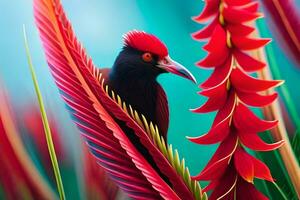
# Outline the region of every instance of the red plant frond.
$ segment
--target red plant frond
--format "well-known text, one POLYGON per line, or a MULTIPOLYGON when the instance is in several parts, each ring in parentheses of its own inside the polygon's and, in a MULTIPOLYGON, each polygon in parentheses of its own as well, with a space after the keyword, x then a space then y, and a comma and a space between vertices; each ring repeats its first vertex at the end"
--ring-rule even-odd
POLYGON ((95 199, 112 200, 116 199, 119 192, 120 192, 119 189, 115 183, 111 179, 105 170, 98 165, 92 154, 90 154, 85 144, 82 145, 83 151, 84 171, 85 177, 84 175, 86 186, 86 191, 87 199, 95 199))
POLYGON ((92 61, 87 55, 84 49, 78 41, 66 16, 59 0, 34 0, 34 16, 40 33, 49 67, 57 85, 61 92, 62 97, 67 104, 77 126, 87 141, 89 148, 100 164, 116 182, 120 188, 126 192, 130 197, 137 199, 178 199, 183 198, 196 199, 201 198, 201 192, 196 182, 185 178, 190 176, 184 170, 181 174, 174 166, 173 157, 168 157, 168 152, 164 141, 159 148, 154 140, 161 140, 159 134, 151 136, 150 133, 156 133, 155 125, 149 123, 139 114, 125 102, 107 86, 103 78, 101 69, 95 68, 92 61), (159 170, 155 169, 137 149, 118 124, 116 120, 124 122, 139 138, 142 144, 149 152, 159 170), (158 172, 162 173, 169 181, 164 180, 158 172), (191 183, 196 184, 195 188, 191 183))
POLYGON ((0 163, 0 185, 2 186, 6 196, 7 200, 24 199, 28 198, 31 199, 55 199, 57 198, 54 192, 35 166, 28 153, 25 148, 20 135, 19 130, 15 123, 15 119, 12 114, 10 109, 10 105, 4 91, 0 87, 0 97, 1 101, 0 108, 0 163))
POLYGON ((300 67, 300 28, 299 30, 300 22, 300 16, 299 11, 297 8, 296 1, 292 0, 287 1, 285 0, 263 0, 262 3, 264 6, 267 14, 267 18, 271 21, 274 28, 274 34, 280 37, 278 41, 288 52, 287 56, 291 55, 295 63, 300 67))
POLYGON ((263 199, 268 199, 254 188, 253 182, 254 178, 258 178, 273 182, 270 171, 266 165, 246 152, 245 147, 258 151, 270 151, 279 148, 283 143, 283 141, 279 141, 272 144, 267 144, 259 137, 258 133, 271 129, 277 125, 277 121, 266 121, 259 118, 248 108, 248 106, 260 108, 270 104, 277 98, 277 94, 262 95, 261 92, 280 85, 283 81, 269 80, 264 80, 252 77, 247 73, 259 71, 266 66, 265 63, 251 56, 247 51, 251 50, 255 50, 264 46, 270 41, 269 39, 253 38, 250 34, 256 29, 248 24, 262 15, 257 13, 258 7, 258 2, 254 2, 250 0, 237 1, 229 0, 207 0, 203 12, 194 20, 202 23, 212 18, 209 25, 191 36, 198 40, 208 38, 208 42, 202 48, 208 52, 208 56, 196 64, 202 67, 215 69, 210 77, 203 83, 199 86, 204 90, 198 93, 208 98, 207 102, 200 107, 192 111, 201 113, 217 111, 216 117, 210 130, 205 134, 201 136, 188 139, 198 144, 212 144, 220 142, 220 146, 206 166, 198 175, 193 177, 197 180, 205 180, 211 182, 203 191, 213 190, 209 199, 241 199, 263 199))

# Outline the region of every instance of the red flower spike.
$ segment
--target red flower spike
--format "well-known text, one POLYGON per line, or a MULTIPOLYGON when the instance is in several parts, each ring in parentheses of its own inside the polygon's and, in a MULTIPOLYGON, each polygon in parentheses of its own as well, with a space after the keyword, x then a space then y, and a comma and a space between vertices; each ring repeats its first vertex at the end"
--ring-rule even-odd
POLYGON ((226 98, 224 98, 224 95, 220 94, 210 98, 209 98, 207 102, 200 107, 195 109, 193 109, 190 111, 197 113, 205 113, 214 111, 219 109, 223 106, 226 101, 226 98))
POLYGON ((229 93, 229 96, 225 104, 224 105, 218 112, 213 123, 213 127, 214 126, 222 121, 226 118, 232 116, 235 108, 236 100, 236 94, 232 90, 231 93, 229 93))
POLYGON ((265 45, 271 40, 267 39, 251 38, 249 35, 255 30, 254 27, 244 24, 261 16, 258 12, 258 3, 250 0, 224 0, 224 1, 206 1, 206 8, 201 15, 201 22, 209 20, 207 19, 214 15, 218 16, 205 28, 194 34, 195 39, 211 38, 203 48, 208 52, 208 56, 198 63, 198 65, 207 68, 215 68, 210 77, 203 83, 199 86, 204 90, 198 93, 209 98, 200 108, 193 110, 196 112, 205 112, 218 110, 210 131, 201 136, 187 139, 199 144, 211 144, 220 142, 220 146, 202 171, 193 179, 200 180, 211 181, 203 191, 212 190, 209 200, 220 199, 229 200, 236 199, 263 200, 267 198, 258 191, 253 184, 254 178, 259 178, 270 181, 273 181, 270 171, 266 165, 247 153, 244 149, 243 145, 253 150, 262 151, 270 151, 280 147, 284 141, 279 141, 272 144, 265 143, 258 135, 259 132, 263 132, 277 126, 277 121, 266 121, 257 117, 247 106, 263 107, 273 102, 279 96, 275 93, 266 95, 259 93, 279 85, 283 81, 265 80, 255 78, 247 74, 249 72, 255 72, 265 67, 265 63, 258 60, 245 52, 249 50, 255 50, 265 45), (215 27, 214 31, 211 30, 215 27))
POLYGON ((257 151, 269 151, 274 150, 278 148, 285 143, 283 142, 285 141, 280 141, 270 144, 265 143, 256 133, 242 132, 239 131, 238 134, 242 144, 251 149, 257 151))
POLYGON ((233 54, 238 63, 243 69, 244 71, 249 72, 254 72, 260 70, 264 67, 266 66, 266 64, 260 61, 237 49, 233 52, 233 54))
POLYGON ((253 183, 254 177, 254 168, 252 160, 249 154, 245 152, 245 151, 243 148, 239 147, 234 154, 234 164, 237 171, 242 178, 248 182, 253 183))
POLYGON ((216 67, 214 71, 208 79, 199 86, 204 89, 210 88, 214 88, 228 80, 230 74, 232 69, 231 64, 231 59, 228 59, 224 65, 225 66, 216 67))
POLYGON ((193 18, 196 22, 201 23, 205 21, 214 15, 216 15, 219 7, 220 0, 207 0, 206 3, 206 4, 201 14, 200 15, 193 18))
POLYGON ((193 138, 189 137, 187 138, 191 141, 198 144, 213 144, 224 140, 228 135, 230 131, 229 122, 230 122, 230 118, 228 117, 220 123, 213 127, 212 128, 209 132, 201 136, 193 138))
POLYGON ((262 194, 262 193, 257 190, 256 190, 255 186, 251 183, 249 183, 245 181, 241 178, 239 178, 237 183, 236 194, 236 199, 251 200, 268 200, 268 198, 262 194))
POLYGON ((217 95, 219 94, 217 93, 226 93, 227 95, 227 88, 226 83, 224 80, 222 83, 214 87, 209 88, 201 91, 197 93, 200 94, 206 97, 213 97, 217 95))
POLYGON ((221 65, 222 64, 226 61, 229 55, 229 53, 227 49, 221 49, 219 52, 209 53, 207 57, 200 61, 196 63, 196 65, 202 67, 207 68, 221 65))
POLYGON ((254 13, 258 12, 259 4, 258 2, 252 2, 242 7, 243 10, 254 13))
POLYGON ((241 50, 252 50, 263 47, 271 41, 271 39, 260 39, 250 38, 243 36, 238 36, 234 35, 233 34, 232 39, 233 42, 236 47, 237 48, 241 50))
POLYGON ((209 41, 206 45, 203 46, 203 49, 209 52, 213 52, 220 51, 224 49, 227 49, 226 37, 226 33, 224 29, 219 25, 216 25, 216 26, 213 32, 209 41))
POLYGON ((261 16, 257 13, 253 13, 245 10, 239 9, 238 7, 234 7, 226 6, 223 11, 223 15, 226 21, 226 22, 230 23, 237 24, 250 21, 255 19, 261 16))
POLYGON ((262 132, 266 130, 269 130, 276 126, 278 123, 278 121, 277 120, 273 121, 269 121, 263 120, 259 118, 248 108, 244 105, 245 104, 240 103, 236 106, 235 112, 233 116, 233 121, 234 125, 238 130, 242 131, 246 131, 254 133, 262 132))
POLYGON ((270 95, 266 95, 264 96, 257 93, 251 93, 239 92, 237 91, 238 96, 241 101, 245 104, 249 106, 258 107, 263 107, 268 105, 272 103, 277 97, 278 96, 277 93, 274 93, 270 95))
POLYGON ((211 24, 204 28, 192 34, 192 36, 195 40, 199 40, 204 39, 211 37, 212 34, 215 29, 215 28, 218 23, 218 17, 216 17, 211 23, 211 24))
POLYGON ((226 4, 230 5, 231 6, 241 6, 246 5, 252 2, 252 0, 225 0, 226 4))
POLYGON ((232 166, 231 168, 231 165, 224 175, 220 180, 218 185, 215 188, 211 194, 209 198, 211 200, 225 199, 227 200, 234 199, 232 195, 234 194, 234 189, 236 186, 238 178, 238 176, 232 166))
POLYGON ((216 180, 212 180, 204 189, 203 187, 203 192, 207 192, 214 189, 214 187, 215 189, 218 184, 219 184, 219 180, 217 178, 216 180))
POLYGON ((232 71, 230 79, 235 88, 236 88, 241 91, 246 92, 257 92, 266 90, 271 88, 277 86, 282 83, 282 81, 272 80, 263 80, 255 78, 252 77, 241 71, 240 69, 236 67, 232 71))
POLYGON ((208 56, 201 61, 196 64, 199 66, 207 67, 212 66, 217 66, 222 65, 226 61, 229 54, 229 51, 227 47, 226 38, 226 33, 223 28, 219 25, 217 25, 214 30, 210 40, 209 41, 203 48, 204 49, 209 52, 208 56))
POLYGON ((227 168, 229 160, 230 160, 237 147, 238 143, 237 137, 232 135, 230 138, 230 136, 225 139, 220 145, 211 159, 201 173, 193 178, 197 180, 201 179, 202 180, 211 180, 219 178, 227 168))
POLYGON ((272 182, 275 180, 273 179, 269 169, 263 162, 259 160, 252 156, 251 155, 252 162, 255 168, 254 176, 257 178, 266 180, 272 182))
POLYGON ((220 109, 225 103, 227 99, 227 96, 226 83, 225 83, 221 85, 212 89, 213 90, 205 90, 200 93, 204 94, 205 96, 209 96, 209 98, 207 102, 200 107, 192 110, 193 112, 200 113, 210 112, 216 110, 220 109))
POLYGON ((252 33, 252 32, 256 29, 252 27, 244 24, 228 24, 226 28, 227 28, 231 35, 247 36, 248 35, 252 33))
MULTIPOLYGON (((240 176, 238 183, 245 182, 248 186, 253 185, 253 181, 254 177, 259 178, 273 182, 273 179, 267 166, 263 163, 257 159, 247 153, 244 149, 240 147, 236 151, 234 155, 234 164, 236 169, 240 176)), ((237 184, 238 186, 241 185, 241 184, 237 184)), ((243 183, 242 183, 243 186, 245 184, 243 183)))

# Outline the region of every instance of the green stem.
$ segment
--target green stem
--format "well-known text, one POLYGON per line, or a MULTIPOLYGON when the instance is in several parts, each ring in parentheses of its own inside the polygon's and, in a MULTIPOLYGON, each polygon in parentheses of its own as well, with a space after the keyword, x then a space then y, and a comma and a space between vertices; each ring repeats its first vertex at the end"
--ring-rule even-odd
POLYGON ((284 200, 288 200, 288 199, 284 193, 281 189, 277 184, 276 182, 273 182, 274 185, 279 192, 283 198, 284 200))
POLYGON ((41 114, 44 127, 45 134, 49 153, 51 160, 54 173, 60 198, 61 200, 65 200, 65 196, 62 179, 60 173, 59 167, 57 159, 53 142, 51 134, 51 132, 46 113, 42 97, 37 80, 37 79, 32 62, 31 55, 30 57, 30 52, 26 33, 25 26, 23 26, 24 41, 25 45, 27 59, 31 74, 34 85, 35 91, 37 96, 41 114))

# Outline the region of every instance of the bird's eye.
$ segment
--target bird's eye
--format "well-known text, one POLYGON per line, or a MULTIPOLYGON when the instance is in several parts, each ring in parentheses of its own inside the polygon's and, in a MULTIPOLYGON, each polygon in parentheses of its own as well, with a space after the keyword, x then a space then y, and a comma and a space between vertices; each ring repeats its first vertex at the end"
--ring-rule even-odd
POLYGON ((147 52, 148 53, 144 53, 142 56, 142 59, 146 62, 150 62, 154 59, 153 58, 152 54, 147 52))

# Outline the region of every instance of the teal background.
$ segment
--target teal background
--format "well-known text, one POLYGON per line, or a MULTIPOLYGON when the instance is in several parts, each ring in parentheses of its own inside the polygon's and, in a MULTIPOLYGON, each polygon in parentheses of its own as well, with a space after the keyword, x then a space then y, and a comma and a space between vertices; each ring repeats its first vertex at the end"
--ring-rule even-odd
MULTIPOLYGON (((62 1, 67 14, 79 39, 83 44, 96 65, 103 67, 111 66, 122 45, 122 35, 132 29, 144 30, 156 35, 164 41, 168 47, 171 57, 187 67, 195 76, 199 84, 203 82, 211 72, 197 67, 193 64, 207 54, 200 48, 204 43, 194 41, 189 35, 204 26, 191 21, 191 17, 199 14, 204 4, 202 0, 139 0, 103 0, 67 1, 62 1)), ((62 102, 57 89, 49 72, 45 59, 38 34, 33 21, 31 1, 25 0, 12 1, 0 0, 0 36, 0 78, 7 88, 15 107, 21 109, 36 99, 31 78, 27 64, 23 42, 22 25, 25 24, 34 64, 44 99, 48 110, 53 110, 56 117, 65 125, 61 128, 64 134, 65 143, 76 161, 76 150, 78 143, 78 135, 62 102)), ((214 151, 216 145, 204 146, 193 144, 187 140, 185 136, 197 136, 203 134, 209 129, 214 117, 215 113, 203 114, 194 114, 188 109, 197 107, 205 102, 205 98, 198 95, 198 86, 179 77, 169 74, 161 75, 159 80, 166 91, 169 99, 171 119, 168 140, 174 147, 178 149, 181 156, 185 158, 192 175, 199 173, 214 151)), ((295 101, 300 99, 300 94, 297 90, 299 85, 299 68, 295 67, 292 62, 287 59, 280 46, 273 40, 272 45, 276 55, 282 75, 295 101)), ((296 109, 300 110, 299 102, 296 109)), ((266 23, 262 19, 260 23, 266 23)), ((268 37, 272 37, 269 32, 268 37)))

